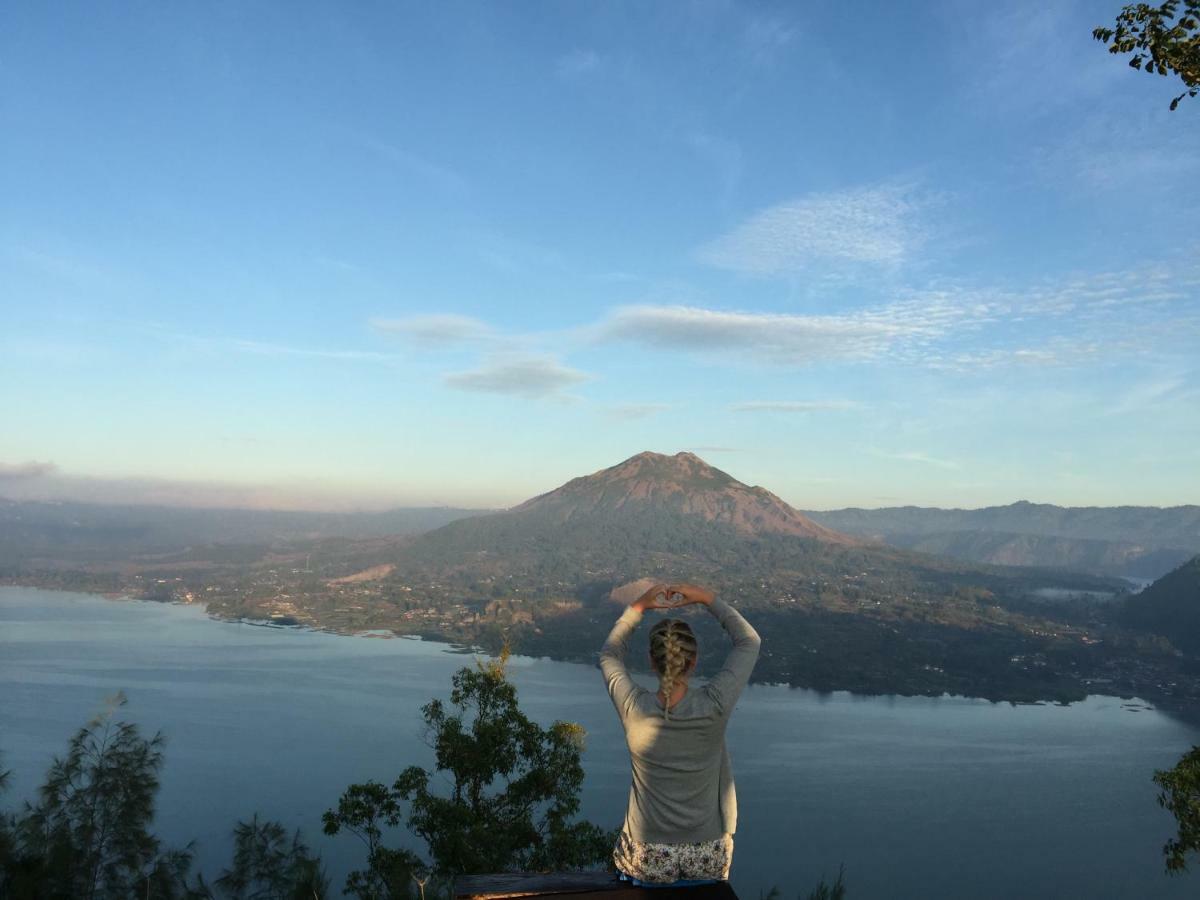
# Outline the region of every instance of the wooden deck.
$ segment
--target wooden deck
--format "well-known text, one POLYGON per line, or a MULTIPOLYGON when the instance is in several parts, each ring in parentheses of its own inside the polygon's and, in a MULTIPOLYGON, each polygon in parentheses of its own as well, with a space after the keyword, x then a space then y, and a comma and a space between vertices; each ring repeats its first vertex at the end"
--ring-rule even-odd
POLYGON ((620 880, 613 873, 538 873, 506 873, 464 876, 457 879, 454 888, 456 900, 506 900, 510 898, 541 897, 547 898, 564 897, 570 900, 738 900, 728 882, 701 886, 674 888, 642 888, 620 880))

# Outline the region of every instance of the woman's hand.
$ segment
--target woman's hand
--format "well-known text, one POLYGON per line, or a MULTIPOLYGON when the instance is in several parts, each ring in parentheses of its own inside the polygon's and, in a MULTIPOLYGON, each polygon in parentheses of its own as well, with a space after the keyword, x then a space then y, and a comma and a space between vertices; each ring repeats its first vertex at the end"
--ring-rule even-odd
POLYGON ((665 604, 660 602, 660 598, 669 599, 670 590, 666 584, 656 583, 643 593, 630 607, 643 612, 649 609, 665 608, 665 604))
POLYGON ((673 584, 666 586, 668 598, 673 594, 681 594, 685 599, 685 603, 675 604, 681 606, 690 603, 696 603, 710 605, 715 598, 714 592, 704 587, 692 584, 673 584))
POLYGON ((670 609, 677 608, 695 603, 707 605, 713 601, 715 595, 711 590, 697 585, 689 584, 673 584, 655 583, 630 605, 642 612, 651 609, 670 609))

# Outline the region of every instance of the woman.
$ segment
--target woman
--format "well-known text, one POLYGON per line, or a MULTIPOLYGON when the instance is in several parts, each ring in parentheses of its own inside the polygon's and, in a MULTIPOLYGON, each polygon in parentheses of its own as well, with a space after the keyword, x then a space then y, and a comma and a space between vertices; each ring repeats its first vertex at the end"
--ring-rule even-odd
POLYGON ((737 611, 704 588, 691 584, 656 585, 645 592, 622 613, 600 652, 600 665, 611 697, 624 728, 632 762, 632 783, 625 820, 612 857, 618 870, 628 880, 645 885, 690 883, 728 879, 736 820, 736 796, 725 739, 726 725, 758 657, 760 636, 737 611), (687 623, 679 619, 660 620, 650 632, 650 660, 660 682, 657 694, 635 685, 624 663, 628 640, 647 609, 672 608, 693 603, 702 604, 722 625, 734 642, 722 669, 704 686, 692 690, 689 683, 699 655, 696 639, 687 623))

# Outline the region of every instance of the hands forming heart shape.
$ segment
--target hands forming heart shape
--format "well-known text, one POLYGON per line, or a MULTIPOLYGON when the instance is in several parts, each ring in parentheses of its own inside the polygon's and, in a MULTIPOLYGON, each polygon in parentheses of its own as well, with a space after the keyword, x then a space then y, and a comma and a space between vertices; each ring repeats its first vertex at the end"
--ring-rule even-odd
POLYGON ((642 594, 635 603, 643 609, 666 609, 682 607, 694 603, 710 604, 714 598, 713 592, 697 585, 687 584, 670 584, 656 583, 642 594))
POLYGON ((681 606, 688 602, 685 596, 682 592, 677 591, 668 586, 666 591, 658 591, 653 598, 655 606, 667 608, 681 606))

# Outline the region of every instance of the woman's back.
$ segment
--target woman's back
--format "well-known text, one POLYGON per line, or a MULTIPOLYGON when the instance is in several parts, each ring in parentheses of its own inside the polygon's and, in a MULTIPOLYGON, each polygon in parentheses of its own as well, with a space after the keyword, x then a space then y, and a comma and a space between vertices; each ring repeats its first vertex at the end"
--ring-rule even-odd
POLYGON ((721 671, 704 686, 690 689, 666 712, 656 694, 640 687, 630 678, 624 662, 629 637, 642 619, 642 610, 631 607, 621 616, 601 651, 600 663, 610 694, 622 722, 631 756, 632 782, 624 830, 635 841, 663 843, 710 842, 736 829, 736 794, 724 738, 729 717, 757 659, 760 640, 756 632, 734 608, 715 598, 707 607, 733 639, 733 646, 721 671))

